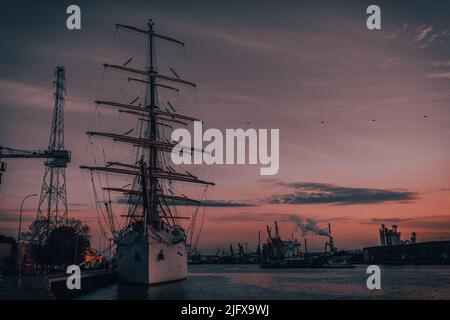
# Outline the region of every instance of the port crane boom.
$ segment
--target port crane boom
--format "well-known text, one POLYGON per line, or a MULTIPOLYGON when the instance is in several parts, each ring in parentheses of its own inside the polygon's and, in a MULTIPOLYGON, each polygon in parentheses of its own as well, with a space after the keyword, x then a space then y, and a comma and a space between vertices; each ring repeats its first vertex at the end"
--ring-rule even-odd
POLYGON ((65 150, 21 150, 3 146, 0 146, 0 185, 1 183, 1 178, 2 174, 6 171, 6 163, 1 160, 4 159, 19 158, 34 159, 47 159, 44 165, 56 168, 63 168, 67 167, 67 163, 70 163, 71 159, 71 155, 69 151, 65 150))

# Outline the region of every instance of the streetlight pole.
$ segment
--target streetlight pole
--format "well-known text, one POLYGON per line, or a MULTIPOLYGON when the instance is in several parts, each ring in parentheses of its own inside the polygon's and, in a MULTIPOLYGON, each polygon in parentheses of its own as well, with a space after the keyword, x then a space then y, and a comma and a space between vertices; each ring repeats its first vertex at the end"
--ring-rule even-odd
POLYGON ((17 241, 17 289, 19 290, 21 286, 21 270, 20 255, 20 251, 21 231, 22 217, 23 209, 23 205, 26 199, 30 198, 31 197, 37 196, 37 194, 30 194, 26 196, 25 196, 22 201, 21 203, 19 219, 19 223, 17 241))

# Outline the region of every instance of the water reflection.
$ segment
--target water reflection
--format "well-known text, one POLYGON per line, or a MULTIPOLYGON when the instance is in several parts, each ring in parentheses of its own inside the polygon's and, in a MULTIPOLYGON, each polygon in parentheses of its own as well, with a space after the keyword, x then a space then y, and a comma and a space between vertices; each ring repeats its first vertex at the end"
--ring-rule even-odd
POLYGON ((115 284, 88 294, 82 299, 137 299, 142 300, 187 299, 229 299, 233 300, 244 299, 450 299, 450 266, 392 267, 382 267, 382 290, 368 290, 366 286, 367 273, 364 266, 352 269, 330 270, 319 269, 277 270, 260 269, 253 265, 200 265, 190 267, 188 280, 159 286, 147 287, 122 284, 115 284))
POLYGON ((123 300, 155 300, 174 299, 175 296, 178 299, 187 299, 186 290, 186 281, 179 281, 177 282, 155 286, 148 287, 144 286, 133 285, 127 284, 116 284, 116 289, 111 290, 116 290, 117 294, 116 299, 123 300))

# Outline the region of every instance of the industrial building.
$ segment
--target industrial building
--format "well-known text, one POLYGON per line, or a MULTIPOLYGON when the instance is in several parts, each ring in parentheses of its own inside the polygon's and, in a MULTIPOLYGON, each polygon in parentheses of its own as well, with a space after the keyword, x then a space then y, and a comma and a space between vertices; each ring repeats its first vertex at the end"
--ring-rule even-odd
POLYGON ((434 241, 417 243, 417 236, 415 232, 412 233, 410 240, 402 240, 397 226, 393 224, 392 229, 387 229, 383 223, 379 231, 380 235, 380 246, 368 247, 363 249, 364 255, 364 262, 372 264, 393 264, 397 265, 404 264, 414 265, 425 264, 450 264, 450 241, 434 241))
POLYGON ((416 243, 416 239, 417 237, 415 232, 412 233, 411 236, 410 240, 404 240, 406 241, 401 240, 401 234, 402 233, 397 230, 398 229, 397 225, 392 225, 392 229, 388 229, 383 223, 379 231, 380 235, 380 245, 383 246, 392 246, 411 243, 412 244, 416 243))

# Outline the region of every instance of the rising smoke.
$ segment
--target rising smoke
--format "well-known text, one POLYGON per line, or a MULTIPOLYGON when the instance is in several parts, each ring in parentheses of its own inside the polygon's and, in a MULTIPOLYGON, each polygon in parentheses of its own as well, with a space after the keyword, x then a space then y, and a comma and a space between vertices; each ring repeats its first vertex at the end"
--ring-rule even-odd
POLYGON ((296 227, 295 231, 300 231, 302 234, 302 236, 306 236, 309 233, 313 233, 321 236, 325 236, 329 237, 330 235, 327 228, 321 228, 317 226, 317 221, 312 218, 308 218, 304 221, 303 217, 302 217, 295 215, 291 215, 287 218, 294 223, 296 227))

